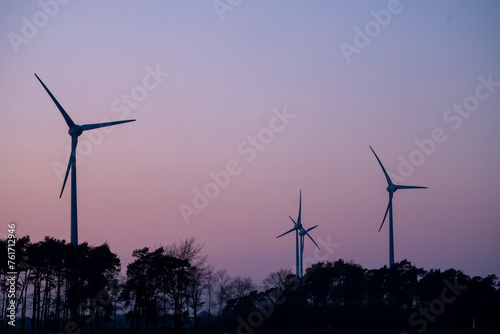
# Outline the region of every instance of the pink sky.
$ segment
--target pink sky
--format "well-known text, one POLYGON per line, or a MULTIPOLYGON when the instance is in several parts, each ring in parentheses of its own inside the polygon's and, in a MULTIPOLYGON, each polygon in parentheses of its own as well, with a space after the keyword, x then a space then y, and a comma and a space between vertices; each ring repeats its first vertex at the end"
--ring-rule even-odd
MULTIPOLYGON (((29 234, 34 242, 47 235, 70 240, 70 188, 58 199, 63 177, 53 166, 66 166, 70 143, 64 119, 32 73, 37 73, 77 124, 134 118, 136 122, 118 126, 109 133, 82 134, 79 141, 78 176, 79 241, 97 245, 107 241, 126 266, 134 249, 168 244, 193 236, 205 244, 204 250, 217 269, 226 268, 231 275, 250 276, 259 283, 270 271, 295 266, 295 237, 274 238, 292 227, 288 216, 297 217, 300 188, 304 226, 320 225, 311 233, 312 237, 338 244, 333 253, 321 252, 329 262, 342 258, 374 269, 388 263, 388 226, 377 233, 388 201, 384 176, 368 146, 372 145, 387 169, 394 174, 402 172, 401 159, 414 162, 413 170, 404 175, 402 184, 429 186, 427 190, 400 190, 394 196, 395 258, 426 268, 457 268, 470 275, 500 274, 500 192, 499 117, 500 97, 500 41, 497 2, 470 3, 443 1, 429 3, 401 1, 398 12, 356 53, 346 56, 340 45, 356 46, 356 27, 363 30, 388 8, 388 1, 316 3, 252 1, 243 3, 219 15, 210 2, 159 2, 116 4, 93 1, 61 3, 27 39, 25 21, 43 20, 42 8, 37 2, 0 4, 0 32, 3 37, 0 52, 0 210, 5 234, 8 222, 17 222, 17 236, 29 234), (192 204, 194 192, 212 181, 209 173, 224 170, 231 160, 239 167, 226 186, 186 223, 178 206, 192 204), (424 154, 414 141, 430 140, 434 131, 440 132, 424 154), (453 110, 454 104, 466 104, 472 112, 453 110), (13 44, 12 33, 26 39, 25 43, 13 44), (285 122, 276 117, 285 110, 291 115, 285 122), (147 77, 153 71, 158 79, 147 77)), ((313 245, 306 240, 305 257, 314 258, 313 245)))

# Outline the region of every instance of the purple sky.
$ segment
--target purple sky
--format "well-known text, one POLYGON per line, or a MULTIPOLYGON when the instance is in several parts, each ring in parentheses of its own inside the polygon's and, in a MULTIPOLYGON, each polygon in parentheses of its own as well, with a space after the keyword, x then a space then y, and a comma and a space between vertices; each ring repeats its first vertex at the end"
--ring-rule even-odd
POLYGON ((500 3, 493 1, 363 1, 231 1, 185 1, 115 2, 42 0, 38 2, 1 2, 0 7, 0 196, 1 236, 7 233, 7 223, 17 222, 17 236, 28 234, 37 242, 47 235, 70 240, 70 188, 58 199, 71 143, 64 120, 33 74, 37 73, 77 124, 134 118, 136 122, 117 126, 106 133, 97 129, 80 136, 77 161, 78 179, 79 241, 97 245, 107 241, 126 266, 134 249, 168 244, 193 236, 205 244, 204 251, 217 269, 226 268, 231 275, 250 276, 258 283, 271 271, 294 266, 295 239, 291 234, 277 240, 276 236, 293 227, 288 215, 297 217, 299 192, 302 188, 302 216, 305 227, 320 224, 310 235, 330 246, 315 255, 312 243, 307 241, 304 256, 308 261, 347 259, 373 269, 388 263, 388 225, 378 232, 388 200, 384 175, 368 146, 372 146, 397 184, 429 186, 428 190, 400 190, 394 196, 395 261, 406 258, 421 268, 458 268, 470 275, 500 274, 500 112, 500 3), (229 168, 232 173, 217 186, 210 175, 229 168), (209 191, 209 199, 192 204, 196 191, 209 191), (192 210, 183 217, 181 210, 192 210))

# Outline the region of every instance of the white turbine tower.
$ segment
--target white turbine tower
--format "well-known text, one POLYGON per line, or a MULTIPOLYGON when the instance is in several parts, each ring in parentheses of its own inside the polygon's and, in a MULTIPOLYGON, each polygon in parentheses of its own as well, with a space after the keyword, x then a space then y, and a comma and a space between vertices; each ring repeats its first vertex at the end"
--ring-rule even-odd
POLYGON ((94 124, 76 125, 56 99, 38 76, 34 74, 44 88, 55 104, 61 113, 69 128, 68 132, 72 139, 71 152, 60 196, 62 196, 69 173, 71 169, 71 243, 77 246, 78 242, 77 215, 77 198, 76 175, 76 150, 78 141, 78 137, 85 131, 134 121, 136 120, 127 120, 94 124))
POLYGON ((370 145, 370 148, 375 156, 381 167, 386 178, 388 185, 386 189, 389 193, 389 201, 381 226, 380 224, 379 233, 384 223, 386 218, 389 211, 389 266, 391 267, 394 263, 394 249, 393 226, 393 213, 392 204, 393 194, 399 189, 427 189, 427 187, 417 186, 413 186, 397 185, 393 184, 393 183, 385 169, 380 160, 370 145))
POLYGON ((296 277, 303 277, 303 259, 304 239, 306 234, 320 250, 320 248, 317 244, 309 234, 308 232, 317 227, 318 225, 305 230, 301 222, 301 191, 300 189, 299 210, 297 222, 289 216, 295 226, 290 230, 280 235, 275 238, 279 238, 293 231, 296 231, 296 277), (300 237, 300 246, 299 243, 299 235, 300 237))

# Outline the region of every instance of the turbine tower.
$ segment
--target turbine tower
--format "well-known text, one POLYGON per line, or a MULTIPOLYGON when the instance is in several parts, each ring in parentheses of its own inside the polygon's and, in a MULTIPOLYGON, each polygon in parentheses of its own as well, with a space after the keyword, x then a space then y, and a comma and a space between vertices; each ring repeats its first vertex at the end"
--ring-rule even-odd
POLYGON ((134 121, 136 120, 127 120, 94 124, 76 125, 73 121, 42 81, 35 73, 36 77, 44 88, 55 104, 61 113, 69 128, 68 132, 72 140, 70 156, 61 192, 59 198, 62 196, 69 173, 71 169, 71 243, 77 246, 78 242, 77 215, 77 194, 76 171, 76 150, 78 141, 78 137, 85 131, 134 121))
POLYGON ((317 244, 308 233, 311 230, 317 227, 318 225, 315 226, 306 230, 303 227, 301 220, 301 189, 300 191, 299 208, 299 212, 297 222, 289 216, 295 226, 290 230, 280 235, 275 238, 279 238, 293 231, 296 231, 296 276, 300 278, 303 276, 303 260, 304 238, 306 234, 320 250, 320 248, 317 244), (299 243, 299 235, 300 237, 300 246, 299 243))
POLYGON ((427 187, 418 186, 414 186, 396 185, 393 183, 385 169, 380 160, 374 151, 371 146, 369 146, 376 158, 380 165, 382 169, 388 184, 386 189, 389 193, 389 201, 381 226, 380 224, 379 233, 384 223, 386 218, 389 211, 389 268, 394 264, 394 250, 393 227, 393 213, 392 204, 393 194, 399 189, 427 189, 427 187))
POLYGON ((310 228, 306 230, 302 229, 299 233, 300 241, 300 277, 303 277, 303 255, 305 239, 305 235, 308 235, 309 237, 317 247, 320 251, 320 247, 317 244, 308 233, 310 231, 320 225, 316 225, 316 226, 310 228))

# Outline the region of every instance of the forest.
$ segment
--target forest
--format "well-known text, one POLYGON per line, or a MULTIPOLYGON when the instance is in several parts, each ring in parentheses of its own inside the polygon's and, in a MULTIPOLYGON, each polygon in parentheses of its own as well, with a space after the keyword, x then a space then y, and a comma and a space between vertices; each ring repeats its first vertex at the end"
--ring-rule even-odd
MULTIPOLYGON (((476 328, 494 331, 500 329, 500 292, 498 278, 494 275, 470 277, 458 269, 425 269, 417 267, 407 260, 377 269, 367 269, 358 264, 340 259, 333 262, 318 262, 307 269, 303 278, 297 278, 290 270, 282 269, 270 273, 259 285, 249 277, 231 277, 225 269, 215 269, 203 252, 203 245, 193 238, 157 248, 144 247, 133 251, 133 260, 122 275, 120 260, 106 243, 93 247, 87 243, 76 245, 50 237, 38 242, 31 242, 29 235, 17 239, 15 246, 16 275, 15 308, 15 328, 9 314, 13 294, 9 294, 12 268, 8 268, 6 259, 0 263, 1 302, 0 309, 0 332, 37 333, 162 333, 271 333, 358 330, 387 330, 393 333, 421 333, 427 330, 476 328)), ((7 259, 8 241, 0 239, 0 258, 7 259)))

